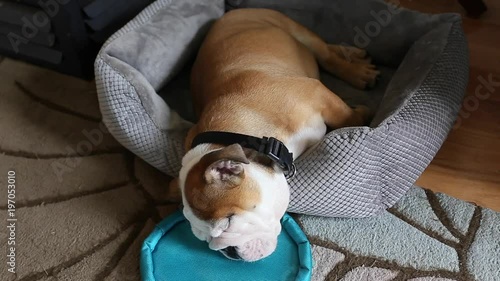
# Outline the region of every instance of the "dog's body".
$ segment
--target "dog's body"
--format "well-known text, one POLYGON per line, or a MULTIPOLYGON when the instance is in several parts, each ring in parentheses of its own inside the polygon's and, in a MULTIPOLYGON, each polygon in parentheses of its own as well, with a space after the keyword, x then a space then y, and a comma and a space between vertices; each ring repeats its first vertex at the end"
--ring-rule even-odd
POLYGON ((263 9, 243 9, 229 12, 213 25, 200 50, 192 71, 191 84, 194 106, 200 121, 189 131, 186 141, 187 153, 184 158, 179 180, 184 206, 184 213, 190 222, 194 233, 198 238, 207 241, 212 249, 221 250, 228 257, 252 261, 265 257, 275 250, 277 236, 281 230, 280 219, 286 210, 289 199, 288 185, 282 171, 265 157, 238 145, 201 144, 191 150, 191 144, 196 135, 209 131, 220 131, 238 133, 258 137, 268 136, 281 140, 296 157, 324 137, 328 126, 332 128, 363 125, 368 119, 368 110, 362 106, 352 109, 320 82, 318 64, 326 70, 359 88, 372 87, 379 73, 366 57, 366 52, 352 47, 343 47, 327 44, 314 34, 280 13, 263 9), (346 58, 342 53, 350 53, 350 58, 346 58))

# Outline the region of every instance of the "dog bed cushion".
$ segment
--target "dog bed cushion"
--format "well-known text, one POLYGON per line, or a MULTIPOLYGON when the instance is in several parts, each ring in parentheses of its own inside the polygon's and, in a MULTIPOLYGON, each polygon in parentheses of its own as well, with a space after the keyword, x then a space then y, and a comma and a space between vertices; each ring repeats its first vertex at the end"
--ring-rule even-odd
POLYGON ((289 211, 315 215, 349 217, 365 217, 375 215, 395 204, 413 184, 433 158, 445 139, 456 118, 468 79, 468 55, 459 14, 428 15, 401 8, 378 0, 335 1, 319 0, 296 0, 292 1, 264 0, 225 1, 219 0, 158 0, 149 6, 134 19, 108 39, 97 56, 95 64, 96 81, 100 106, 104 122, 111 133, 120 143, 158 169, 174 177, 178 174, 184 152, 183 143, 187 130, 195 121, 189 99, 189 69, 198 48, 211 23, 230 9, 250 7, 264 7, 281 11, 312 30, 330 43, 351 45, 366 49, 382 72, 381 80, 375 89, 368 91, 357 90, 326 73, 321 74, 321 81, 350 105, 365 104, 377 112, 369 126, 343 128, 329 132, 323 140, 296 160, 297 175, 289 181, 291 192, 289 211))
POLYGON ((278 244, 275 252, 264 259, 254 262, 232 261, 225 257, 217 251, 210 250, 205 243, 194 236, 188 223, 180 210, 163 220, 144 241, 141 252, 141 274, 144 281, 174 280, 179 281, 188 280, 221 280, 244 281, 248 280, 257 281, 261 280, 284 281, 292 280, 299 281, 305 281, 310 280, 312 267, 312 257, 311 248, 306 236, 291 216, 285 214, 281 221, 282 230, 278 238, 278 244))

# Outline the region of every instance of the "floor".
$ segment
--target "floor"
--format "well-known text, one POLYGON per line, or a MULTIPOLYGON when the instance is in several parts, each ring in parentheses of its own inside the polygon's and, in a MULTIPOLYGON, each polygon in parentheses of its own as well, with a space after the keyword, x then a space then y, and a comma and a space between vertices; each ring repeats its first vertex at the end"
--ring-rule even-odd
MULTIPOLYGON (((469 84, 466 97, 454 129, 450 133, 448 138, 435 158, 417 182, 417 185, 437 191, 496 210, 500 212, 500 2, 493 0, 487 0, 488 11, 479 19, 464 18, 464 29, 469 42, 470 60, 470 69, 469 84), (489 86, 483 85, 485 80, 492 81, 489 86)), ((430 13, 449 12, 457 12, 465 15, 465 11, 461 7, 456 0, 401 0, 402 6, 430 13)))

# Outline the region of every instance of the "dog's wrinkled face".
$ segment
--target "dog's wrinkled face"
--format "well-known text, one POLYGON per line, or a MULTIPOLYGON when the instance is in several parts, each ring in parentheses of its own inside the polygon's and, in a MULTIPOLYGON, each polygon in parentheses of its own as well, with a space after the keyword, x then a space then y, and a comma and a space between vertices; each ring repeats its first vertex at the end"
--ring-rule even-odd
POLYGON ((289 200, 289 191, 287 182, 282 173, 277 172, 272 168, 250 161, 246 156, 240 145, 236 144, 218 150, 210 151, 208 145, 201 145, 188 152, 183 159, 183 166, 180 172, 179 180, 184 206, 184 215, 190 222, 194 235, 199 239, 208 242, 210 249, 221 251, 227 258, 248 261, 256 261, 269 255, 275 250, 277 243, 277 237, 281 230, 280 220, 286 210, 289 200))

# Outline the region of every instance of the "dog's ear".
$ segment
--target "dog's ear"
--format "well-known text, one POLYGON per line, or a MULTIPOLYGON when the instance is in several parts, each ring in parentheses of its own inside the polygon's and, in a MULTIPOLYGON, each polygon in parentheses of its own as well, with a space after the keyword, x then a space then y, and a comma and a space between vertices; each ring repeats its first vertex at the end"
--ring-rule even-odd
POLYGON ((248 164, 250 163, 245 154, 242 148, 239 144, 234 144, 220 150, 205 155, 203 161, 210 163, 206 168, 204 176, 207 184, 219 187, 231 188, 240 185, 243 180, 245 175, 244 170, 244 164, 248 164))

